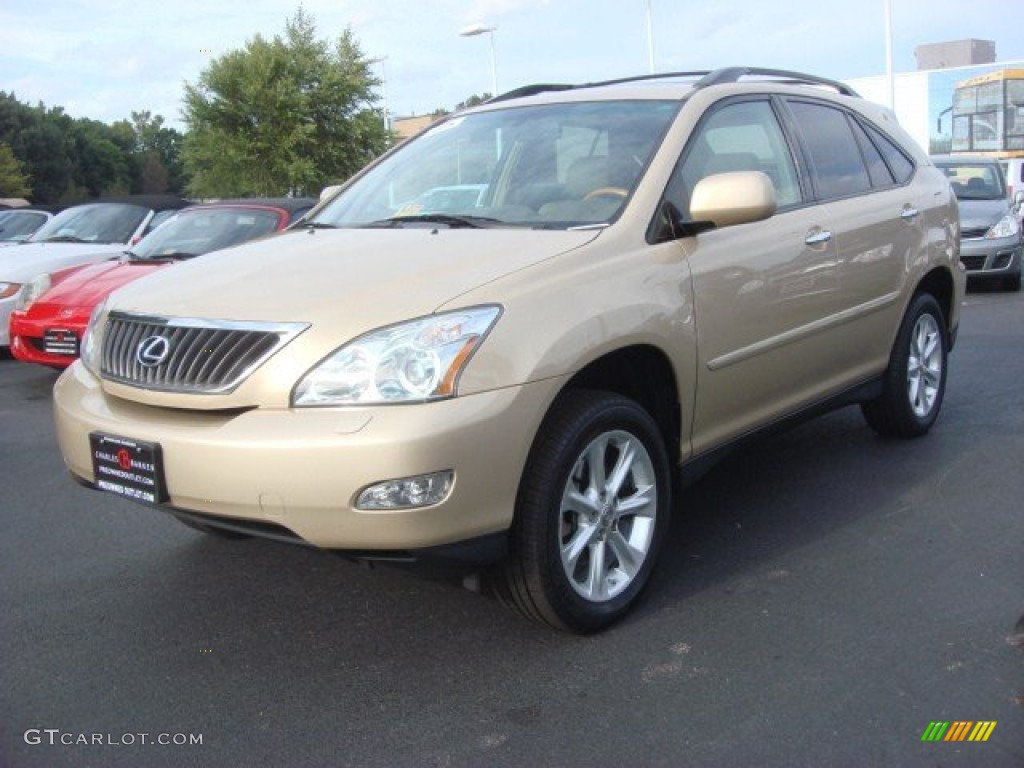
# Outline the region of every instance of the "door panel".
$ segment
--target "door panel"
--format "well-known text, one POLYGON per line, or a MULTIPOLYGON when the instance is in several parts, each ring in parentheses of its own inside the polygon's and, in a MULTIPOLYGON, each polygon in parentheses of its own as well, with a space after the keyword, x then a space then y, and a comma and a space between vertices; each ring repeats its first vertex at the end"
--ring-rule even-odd
POLYGON ((845 353, 833 343, 834 327, 841 323, 841 270, 827 210, 814 206, 776 215, 767 221, 709 232, 687 241, 688 257, 692 274, 698 339, 698 392, 693 433, 694 452, 699 452, 744 433, 822 395, 844 367, 845 353))
POLYGON ((836 239, 841 267, 840 276, 843 286, 842 309, 850 315, 850 321, 837 333, 837 342, 846 349, 851 376, 864 378, 883 369, 887 362, 900 312, 901 290, 917 256, 927 252, 923 244, 923 205, 918 206, 906 188, 897 188, 825 205, 833 221, 837 223, 836 239))
POLYGON ((704 176, 731 171, 760 171, 770 177, 776 192, 778 212, 766 221, 709 231, 684 240, 692 274, 698 345, 697 394, 692 436, 695 453, 746 432, 822 394, 842 369, 842 353, 831 345, 829 332, 842 308, 841 273, 833 223, 824 207, 808 204, 809 183, 802 182, 790 144, 770 97, 753 97, 723 102, 709 109, 687 146, 666 197, 681 211, 687 211, 692 188, 704 176))

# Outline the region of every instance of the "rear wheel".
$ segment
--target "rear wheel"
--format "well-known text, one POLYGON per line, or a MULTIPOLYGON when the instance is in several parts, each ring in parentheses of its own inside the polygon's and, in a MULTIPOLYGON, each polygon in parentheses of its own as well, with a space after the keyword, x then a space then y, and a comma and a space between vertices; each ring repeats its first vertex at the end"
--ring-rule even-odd
POLYGON ((929 430, 937 417, 943 400, 946 380, 948 341, 945 318, 940 306, 932 295, 923 292, 914 298, 902 322, 891 354, 888 368, 884 376, 882 394, 877 398, 861 405, 867 423, 877 432, 885 436, 907 438, 923 435, 929 430))
POLYGON ((509 557, 494 580, 495 590, 507 605, 533 619, 560 629, 590 633, 612 624, 629 610, 649 579, 668 522, 670 498, 668 461, 662 436, 648 413, 632 400, 604 392, 580 391, 567 393, 556 403, 537 436, 520 485, 509 557))

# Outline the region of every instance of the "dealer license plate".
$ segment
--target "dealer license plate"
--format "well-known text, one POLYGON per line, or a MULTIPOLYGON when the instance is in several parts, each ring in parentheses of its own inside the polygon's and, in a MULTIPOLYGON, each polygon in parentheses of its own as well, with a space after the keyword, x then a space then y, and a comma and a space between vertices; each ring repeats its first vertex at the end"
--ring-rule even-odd
POLYGON ((164 482, 161 448, 159 444, 94 432, 89 435, 96 488, 135 500, 150 503, 160 503, 168 500, 164 482))
POLYGON ((45 332, 43 340, 44 351, 50 354, 70 356, 77 356, 79 353, 79 342, 77 337, 73 331, 61 329, 50 329, 45 332))

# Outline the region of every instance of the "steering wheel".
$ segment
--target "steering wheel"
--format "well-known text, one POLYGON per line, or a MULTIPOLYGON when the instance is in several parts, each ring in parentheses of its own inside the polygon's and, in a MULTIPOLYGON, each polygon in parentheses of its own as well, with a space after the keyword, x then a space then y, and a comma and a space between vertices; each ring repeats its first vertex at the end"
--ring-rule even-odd
POLYGON ((583 199, 588 200, 599 197, 617 197, 624 198, 628 196, 628 190, 618 187, 606 186, 608 187, 602 187, 592 190, 585 195, 583 199))

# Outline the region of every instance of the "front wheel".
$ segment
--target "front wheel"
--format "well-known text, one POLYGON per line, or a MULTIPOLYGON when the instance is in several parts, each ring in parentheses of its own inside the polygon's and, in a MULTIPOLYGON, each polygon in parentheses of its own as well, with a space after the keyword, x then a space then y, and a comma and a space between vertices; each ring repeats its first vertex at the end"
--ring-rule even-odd
POLYGON ((555 405, 538 434, 520 484, 509 558, 497 575, 496 592, 507 604, 529 617, 560 629, 591 633, 610 625, 628 611, 649 579, 669 519, 670 485, 667 453, 660 431, 647 412, 634 401, 609 393, 580 391, 566 393, 555 405))
POLYGON ((938 303, 932 295, 923 292, 914 298, 902 322, 891 354, 888 368, 884 375, 882 395, 873 400, 862 404, 862 411, 868 424, 878 433, 888 437, 911 438, 925 434, 931 427, 938 415, 944 396, 947 368, 948 336, 944 315, 938 303))

